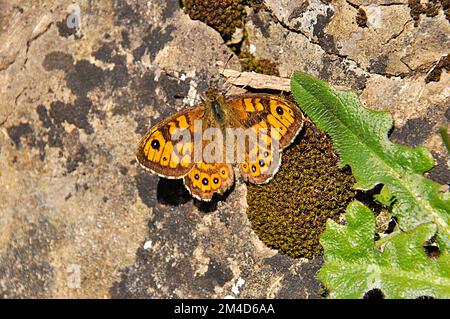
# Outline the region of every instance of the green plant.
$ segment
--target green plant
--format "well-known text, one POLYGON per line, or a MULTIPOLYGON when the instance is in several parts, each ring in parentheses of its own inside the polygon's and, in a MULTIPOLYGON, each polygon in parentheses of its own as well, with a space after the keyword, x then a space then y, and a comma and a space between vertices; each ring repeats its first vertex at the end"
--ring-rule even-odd
POLYGON ((447 127, 443 126, 442 125, 439 129, 443 142, 448 151, 450 152, 450 136, 448 132, 447 127))
POLYGON ((450 296, 450 290, 449 255, 447 254, 436 259, 428 258, 422 245, 432 238, 436 231, 436 225, 432 223, 422 224, 407 232, 402 232, 398 235, 390 238, 384 247, 383 252, 379 250, 379 243, 374 242, 375 224, 375 219, 371 211, 359 202, 355 201, 348 206, 346 215, 347 225, 340 225, 330 219, 327 224, 327 229, 321 239, 321 243, 324 247, 326 263, 320 272, 318 278, 331 288, 331 296, 335 298, 361 298, 368 291, 375 288, 380 289, 387 298, 410 298, 424 296, 430 296, 444 298, 450 296))
POLYGON ((434 160, 428 151, 422 147, 411 148, 391 142, 387 135, 393 124, 390 114, 386 112, 376 112, 363 108, 354 93, 334 90, 324 82, 303 73, 295 73, 292 79, 291 85, 293 94, 299 105, 317 126, 329 133, 333 141, 335 149, 340 156, 340 166, 349 165, 356 180, 355 189, 367 191, 379 184, 384 184, 381 192, 376 196, 376 200, 388 208, 388 212, 397 218, 398 224, 395 230, 384 238, 374 241, 375 226, 373 216, 368 208, 357 202, 350 204, 346 215, 348 226, 342 226, 330 221, 321 240, 324 250, 325 264, 317 276, 329 288, 331 297, 362 297, 366 291, 375 288, 381 289, 387 298, 425 296, 450 297, 450 263, 448 249, 450 242, 449 230, 450 202, 449 192, 439 192, 440 185, 424 177, 423 173, 433 167, 434 160), (439 249, 439 257, 435 259, 426 256, 423 246, 425 242, 435 238, 439 249))

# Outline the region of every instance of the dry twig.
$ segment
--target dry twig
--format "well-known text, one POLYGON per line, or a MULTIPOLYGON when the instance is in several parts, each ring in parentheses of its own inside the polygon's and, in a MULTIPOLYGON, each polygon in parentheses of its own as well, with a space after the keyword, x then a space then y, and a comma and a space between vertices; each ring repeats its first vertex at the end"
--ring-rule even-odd
POLYGON ((290 85, 290 79, 275 76, 271 76, 257 73, 253 72, 241 72, 230 69, 225 69, 220 73, 227 78, 227 82, 233 85, 238 86, 250 87, 256 89, 266 89, 283 91, 287 92, 291 92, 290 85))

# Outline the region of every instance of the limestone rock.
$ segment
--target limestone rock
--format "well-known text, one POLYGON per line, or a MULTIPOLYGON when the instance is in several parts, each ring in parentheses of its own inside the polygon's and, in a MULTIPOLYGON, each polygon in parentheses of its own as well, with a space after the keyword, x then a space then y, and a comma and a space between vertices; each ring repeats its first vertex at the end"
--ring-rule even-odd
MULTIPOLYGON (((186 106, 198 102, 202 93, 211 85, 227 86, 219 71, 224 66, 239 70, 238 58, 214 29, 185 15, 176 0, 132 1, 78 1, 80 10, 79 29, 73 28, 66 1, 56 0, 19 2, 4 0, 0 7, 0 296, 26 298, 49 297, 173 297, 316 298, 320 296, 320 284, 314 277, 323 259, 295 260, 265 247, 252 230, 246 215, 246 186, 238 182, 225 200, 209 205, 191 199, 180 182, 161 179, 142 170, 134 158, 134 150, 139 139, 151 125, 186 106)), ((437 16, 421 18, 416 27, 412 21, 406 1, 313 1, 265 0, 267 10, 248 11, 245 27, 244 47, 255 55, 278 63, 280 74, 286 77, 296 70, 306 71, 332 83, 356 90, 367 107, 392 112, 397 123, 391 138, 408 145, 427 145, 437 157, 438 165, 429 175, 442 183, 449 183, 446 152, 436 129, 449 121, 449 73, 441 66, 441 76, 430 82, 424 80, 448 49, 448 23, 441 9, 437 16), (367 27, 359 27, 356 21, 359 6, 367 13, 367 27)))

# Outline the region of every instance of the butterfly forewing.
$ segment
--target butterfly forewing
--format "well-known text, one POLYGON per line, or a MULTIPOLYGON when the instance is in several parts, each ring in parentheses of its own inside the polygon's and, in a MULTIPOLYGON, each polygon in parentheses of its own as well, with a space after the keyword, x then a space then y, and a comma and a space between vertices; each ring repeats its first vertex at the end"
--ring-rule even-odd
POLYGON ((278 169, 281 162, 281 151, 292 143, 300 131, 303 125, 303 114, 295 104, 284 98, 265 94, 243 94, 245 95, 231 96, 227 99, 227 104, 231 106, 239 121, 239 125, 246 128, 251 128, 258 137, 258 144, 251 146, 245 155, 247 159, 239 165, 241 172, 246 179, 252 183, 261 184, 270 181, 278 169))
POLYGON ((159 175, 166 178, 181 178, 187 174, 192 168, 194 164, 193 157, 193 149, 194 121, 197 119, 202 119, 205 111, 205 104, 199 104, 199 105, 180 111, 154 126, 147 132, 138 145, 136 152, 137 159, 142 166, 159 175))

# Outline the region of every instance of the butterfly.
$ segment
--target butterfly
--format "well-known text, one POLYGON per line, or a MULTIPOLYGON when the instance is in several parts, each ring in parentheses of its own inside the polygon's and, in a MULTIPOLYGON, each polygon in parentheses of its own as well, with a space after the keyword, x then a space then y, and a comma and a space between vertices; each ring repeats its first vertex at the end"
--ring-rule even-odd
POLYGON ((255 184, 263 184, 269 182, 277 172, 281 163, 281 151, 292 143, 303 127, 304 119, 302 112, 294 103, 281 96, 250 93, 226 96, 211 88, 206 94, 205 101, 192 107, 181 110, 152 127, 141 139, 136 150, 136 157, 141 166, 163 178, 172 179, 183 179, 184 185, 193 197, 203 201, 210 201, 214 194, 222 195, 234 185, 235 175, 233 166, 237 166, 245 181, 255 184), (230 143, 229 134, 239 137, 236 132, 245 134, 241 142, 230 143), (208 131, 214 131, 219 138, 204 138, 208 131), (257 138, 250 139, 253 132, 257 138))

